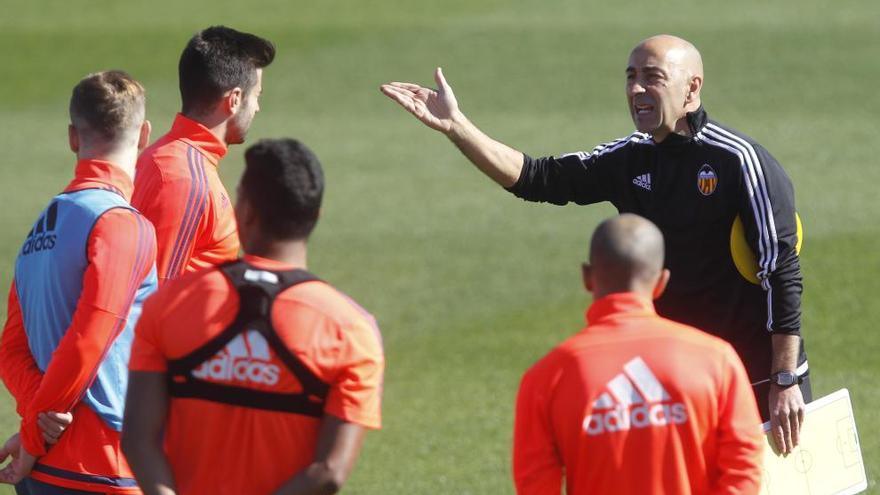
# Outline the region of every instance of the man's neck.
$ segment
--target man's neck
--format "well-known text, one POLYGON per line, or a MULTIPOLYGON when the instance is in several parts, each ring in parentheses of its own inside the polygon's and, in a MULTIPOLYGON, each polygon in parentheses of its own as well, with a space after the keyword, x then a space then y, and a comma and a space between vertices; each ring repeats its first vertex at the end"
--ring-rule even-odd
POLYGON ((632 284, 630 285, 622 285, 610 287, 596 288, 592 293, 594 301, 598 300, 610 295, 626 293, 638 295, 637 296, 648 301, 653 301, 653 297, 651 291, 640 285, 636 284, 632 284))
POLYGON ((135 173, 138 151, 135 147, 130 147, 123 150, 118 150, 109 152, 105 151, 103 152, 93 151, 81 148, 77 155, 77 161, 88 160, 95 160, 108 162, 123 171, 133 182, 135 173))
POLYGON ((221 116, 214 114, 205 115, 190 113, 182 113, 183 116, 200 124, 206 128, 219 140, 224 143, 226 143, 225 139, 228 120, 226 116, 221 116))
POLYGON ((700 101, 696 100, 685 107, 685 114, 678 119, 672 132, 664 130, 663 132, 656 132, 652 134, 652 139, 657 143, 664 141, 669 135, 674 134, 686 137, 693 137, 694 134, 689 121, 689 115, 699 109, 701 105, 700 101))
POLYGON ((248 254, 277 261, 286 264, 304 268, 307 266, 307 246, 304 240, 289 241, 289 240, 280 241, 276 240, 257 240, 249 242, 244 251, 248 254))

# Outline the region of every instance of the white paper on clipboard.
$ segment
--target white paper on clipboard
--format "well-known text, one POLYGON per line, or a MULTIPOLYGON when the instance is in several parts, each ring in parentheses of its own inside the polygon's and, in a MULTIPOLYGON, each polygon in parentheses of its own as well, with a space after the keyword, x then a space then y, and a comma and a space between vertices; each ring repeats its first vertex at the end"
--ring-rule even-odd
POLYGON ((764 423, 765 443, 761 495, 789 495, 798 494, 821 495, 849 495, 859 493, 867 488, 867 480, 848 389, 842 389, 806 405, 806 414, 800 437, 800 443, 790 455, 784 457, 775 453, 773 441, 769 433, 769 423, 764 423))

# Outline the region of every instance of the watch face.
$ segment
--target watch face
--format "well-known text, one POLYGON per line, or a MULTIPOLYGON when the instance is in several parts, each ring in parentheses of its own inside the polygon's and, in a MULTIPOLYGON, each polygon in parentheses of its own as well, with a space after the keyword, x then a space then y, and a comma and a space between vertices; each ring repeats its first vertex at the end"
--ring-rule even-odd
POLYGON ((795 384, 797 380, 797 376, 793 373, 789 372, 780 372, 775 375, 774 379, 774 383, 780 386, 789 386, 795 384))

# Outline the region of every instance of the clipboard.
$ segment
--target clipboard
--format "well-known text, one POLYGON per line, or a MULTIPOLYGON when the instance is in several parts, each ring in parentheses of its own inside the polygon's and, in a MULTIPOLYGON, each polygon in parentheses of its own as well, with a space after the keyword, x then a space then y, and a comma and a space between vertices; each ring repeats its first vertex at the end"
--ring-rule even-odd
POLYGON ((763 464, 761 495, 789 495, 794 494, 817 495, 849 495, 863 492, 867 487, 867 479, 849 393, 847 389, 842 389, 806 405, 806 412, 798 446, 787 456, 778 455, 774 450, 774 444, 769 432, 770 422, 762 424, 765 435, 765 444, 763 464))

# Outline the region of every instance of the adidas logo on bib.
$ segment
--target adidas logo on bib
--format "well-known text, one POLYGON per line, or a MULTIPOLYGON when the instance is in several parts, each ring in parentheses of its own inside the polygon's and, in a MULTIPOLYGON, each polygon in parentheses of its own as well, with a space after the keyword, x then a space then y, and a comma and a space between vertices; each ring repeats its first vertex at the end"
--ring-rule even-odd
POLYGON ((686 423, 688 419, 687 411, 683 403, 672 403, 668 393, 644 361, 639 356, 624 364, 624 372, 617 375, 606 385, 607 391, 603 393, 594 401, 592 414, 584 418, 582 428, 591 436, 640 428, 659 427, 686 423))
POLYGON ((256 330, 250 330, 245 333, 238 335, 226 345, 224 349, 192 371, 193 376, 200 379, 216 381, 228 381, 249 382, 272 386, 279 382, 280 367, 271 362, 270 352, 268 343, 262 335, 256 330))
POLYGON ((58 202, 53 202, 48 208, 45 214, 40 217, 29 233, 21 250, 21 255, 26 256, 36 252, 52 250, 55 247, 57 239, 55 232, 58 214, 58 202))
POLYGON ((651 173, 646 173, 648 174, 643 174, 636 177, 632 180, 633 184, 644 189, 649 191, 652 189, 651 184, 651 173))

